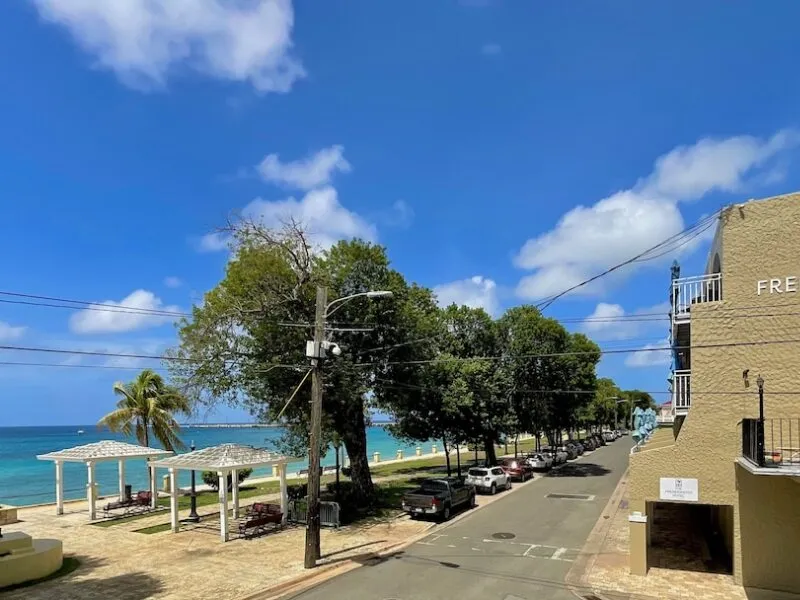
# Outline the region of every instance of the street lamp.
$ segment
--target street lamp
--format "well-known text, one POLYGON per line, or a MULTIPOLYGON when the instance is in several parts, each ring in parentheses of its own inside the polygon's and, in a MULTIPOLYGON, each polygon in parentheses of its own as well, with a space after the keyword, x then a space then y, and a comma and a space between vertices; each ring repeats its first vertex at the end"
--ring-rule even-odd
MULTIPOLYGON (((190 508, 190 513, 186 520, 189 522, 197 523, 201 520, 197 512, 196 483, 196 474, 195 470, 191 470, 191 485, 190 508)), ((192 439, 190 446, 190 451, 195 451, 196 448, 192 439)))
POLYGON ((341 354, 338 346, 325 340, 325 327, 327 319, 347 302, 358 297, 378 298, 392 296, 393 292, 385 290, 369 291, 350 295, 327 302, 327 288, 319 285, 317 289, 314 339, 312 343, 308 344, 306 354, 311 359, 312 371, 311 427, 310 438, 308 486, 307 521, 304 564, 305 568, 314 568, 321 554, 320 543, 320 448, 322 413, 322 396, 323 392, 322 359, 325 355, 325 349, 330 347, 335 355, 341 354))
POLYGON ((757 462, 760 468, 765 466, 765 439, 765 430, 764 403, 764 378, 759 374, 757 382, 759 397, 759 416, 757 434, 757 462))

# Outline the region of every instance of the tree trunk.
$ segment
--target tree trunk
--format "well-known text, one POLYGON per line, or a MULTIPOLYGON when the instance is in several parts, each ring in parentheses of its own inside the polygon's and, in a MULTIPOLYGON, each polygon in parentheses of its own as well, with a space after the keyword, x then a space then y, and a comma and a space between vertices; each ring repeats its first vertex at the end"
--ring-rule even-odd
POLYGON ((497 458, 494 444, 494 440, 487 438, 484 441, 486 463, 489 467, 497 464, 497 458))
POLYGON ((516 434, 514 441, 514 458, 517 459, 518 457, 518 452, 519 434, 516 434))
POLYGON ((460 445, 457 443, 455 446, 456 451, 457 465, 457 473, 459 478, 461 478, 461 471, 460 450, 460 445))
POLYGON ((447 474, 448 477, 451 477, 451 461, 449 453, 449 449, 446 438, 442 438, 442 443, 446 458, 447 474))
POLYGON ((368 462, 365 424, 362 415, 360 419, 361 423, 341 433, 342 440, 350 460, 351 477, 354 499, 359 506, 368 506, 374 496, 374 487, 368 462))

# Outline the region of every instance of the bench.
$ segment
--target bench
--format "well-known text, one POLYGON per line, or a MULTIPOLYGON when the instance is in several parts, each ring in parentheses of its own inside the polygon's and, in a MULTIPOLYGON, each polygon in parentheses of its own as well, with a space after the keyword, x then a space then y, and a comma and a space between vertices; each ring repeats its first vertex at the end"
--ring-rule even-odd
MULTIPOLYGON (((238 524, 239 536, 249 539, 267 532, 267 528, 271 526, 273 530, 282 527, 283 512, 251 512, 249 509, 246 518, 238 524)), ((276 505, 263 505, 273 507, 276 505)))
POLYGON ((107 503, 103 508, 104 514, 108 517, 115 510, 123 509, 123 514, 126 515, 131 512, 141 509, 148 510, 150 506, 152 497, 151 492, 147 491, 139 491, 135 496, 123 500, 107 503))

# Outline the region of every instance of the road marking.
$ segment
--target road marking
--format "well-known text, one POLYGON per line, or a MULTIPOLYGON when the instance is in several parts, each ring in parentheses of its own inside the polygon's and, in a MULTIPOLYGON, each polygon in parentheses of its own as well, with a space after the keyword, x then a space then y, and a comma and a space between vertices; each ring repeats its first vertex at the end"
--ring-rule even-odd
POLYGON ((555 560, 561 560, 561 556, 567 552, 567 548, 562 547, 557 549, 550 559, 555 560))
POLYGON ((417 543, 420 545, 431 546, 435 546, 436 544, 431 543, 427 542, 423 542, 421 541, 417 543))
POLYGON ((529 552, 535 548, 539 547, 539 545, 535 544, 531 544, 528 549, 527 548, 523 554, 523 556, 527 557, 529 552))

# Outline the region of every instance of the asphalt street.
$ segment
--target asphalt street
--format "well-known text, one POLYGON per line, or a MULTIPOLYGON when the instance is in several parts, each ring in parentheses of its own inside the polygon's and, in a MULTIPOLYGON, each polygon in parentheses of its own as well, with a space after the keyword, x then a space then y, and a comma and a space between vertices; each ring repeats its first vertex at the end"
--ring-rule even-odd
POLYGON ((563 466, 540 479, 527 484, 452 524, 439 526, 426 538, 383 560, 368 564, 291 598, 298 600, 577 600, 563 583, 566 575, 628 465, 631 437, 625 437, 563 466))

